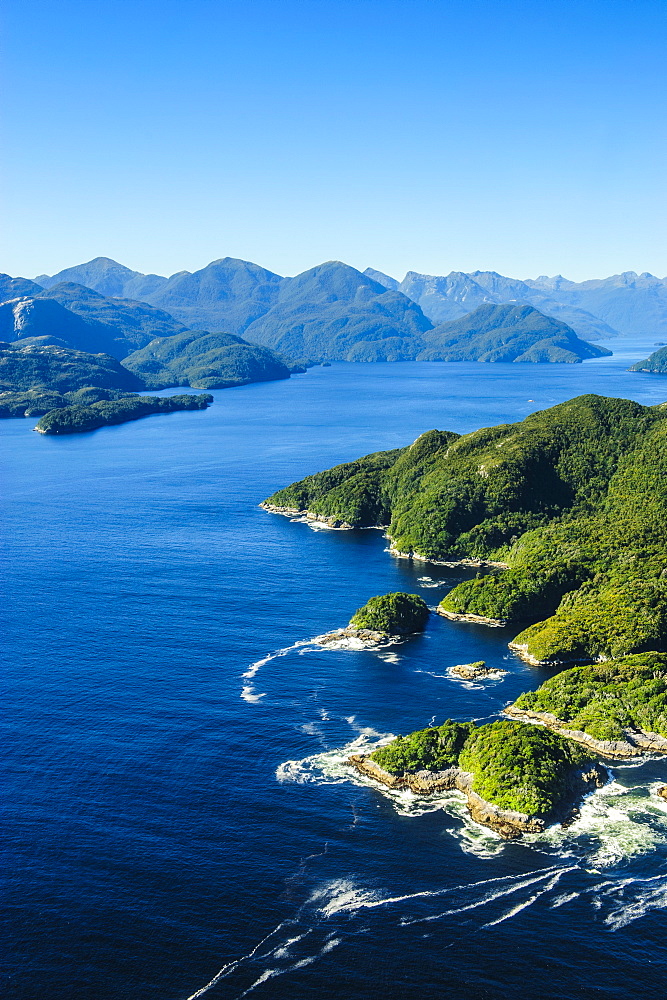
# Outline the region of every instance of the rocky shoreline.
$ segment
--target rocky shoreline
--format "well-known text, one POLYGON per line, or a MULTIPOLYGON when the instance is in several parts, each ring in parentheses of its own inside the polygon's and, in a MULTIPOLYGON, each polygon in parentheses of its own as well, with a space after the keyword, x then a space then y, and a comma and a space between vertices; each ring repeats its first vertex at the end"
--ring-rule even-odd
POLYGON ((407 789, 416 794, 426 795, 447 790, 457 790, 466 795, 468 807, 472 820, 491 829, 505 840, 517 840, 527 833, 539 833, 556 822, 565 827, 575 821, 579 814, 576 803, 584 796, 608 783, 608 774, 602 766, 597 765, 587 772, 577 771, 572 777, 571 793, 559 809, 543 817, 530 815, 500 808, 482 798, 472 790, 473 774, 456 767, 437 772, 423 771, 396 776, 387 772, 366 755, 352 755, 347 762, 361 774, 392 789, 407 789))
POLYGON ((436 608, 436 613, 450 620, 470 623, 475 624, 482 624, 488 627, 507 627, 508 621, 504 619, 492 619, 472 614, 456 613, 445 610, 439 605, 436 608))
POLYGON ((653 754, 667 754, 667 739, 659 734, 636 730, 625 729, 625 739, 612 741, 597 739, 582 731, 567 728, 567 724, 551 713, 531 711, 517 708, 512 704, 504 708, 504 714, 515 720, 535 724, 541 724, 563 736, 572 740, 606 758, 617 759, 633 758, 653 754))
POLYGON ((579 664, 586 664, 591 662, 591 658, 577 658, 541 660, 529 654, 527 644, 521 644, 514 642, 509 642, 508 647, 514 652, 518 654, 521 659, 533 666, 565 666, 579 664))
POLYGON ((376 648, 398 641, 398 637, 388 635, 387 633, 368 629, 347 626, 316 637, 313 641, 317 644, 331 648, 346 649, 361 649, 376 648))
POLYGON ((443 560, 426 557, 416 552, 403 552, 390 546, 389 551, 390 555, 396 558, 435 565, 443 566, 448 568, 491 569, 496 568, 505 569, 509 568, 508 564, 501 562, 464 558, 457 560, 443 560))
POLYGON ((329 528, 350 530, 354 527, 346 521, 334 517, 317 514, 306 510, 300 510, 296 508, 282 507, 263 502, 258 505, 268 512, 282 515, 292 519, 302 519, 327 526, 329 528))

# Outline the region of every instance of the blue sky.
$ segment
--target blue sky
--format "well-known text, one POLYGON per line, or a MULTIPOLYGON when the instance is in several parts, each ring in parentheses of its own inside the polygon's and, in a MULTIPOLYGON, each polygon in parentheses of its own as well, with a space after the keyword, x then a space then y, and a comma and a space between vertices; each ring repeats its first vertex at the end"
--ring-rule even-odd
POLYGON ((4 224, 0 270, 31 277, 105 254, 141 271, 171 274, 226 255, 246 258, 288 275, 330 258, 400 276, 408 269, 441 275, 452 270, 492 269, 518 277, 560 273, 579 280, 629 269, 667 275, 666 2, 656 0, 251 0, 3 0, 2 27, 3 140, 2 191, 4 224))

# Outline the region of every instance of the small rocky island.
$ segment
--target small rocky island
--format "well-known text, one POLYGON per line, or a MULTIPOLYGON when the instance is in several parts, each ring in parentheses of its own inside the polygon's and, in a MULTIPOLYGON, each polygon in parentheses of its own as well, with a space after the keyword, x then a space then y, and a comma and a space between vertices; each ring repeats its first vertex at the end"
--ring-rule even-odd
POLYGON ((566 825, 578 815, 577 804, 585 794, 604 785, 608 779, 607 770, 575 743, 544 728, 503 720, 480 726, 448 720, 439 727, 430 727, 402 737, 368 755, 353 755, 348 763, 362 774, 393 789, 408 789, 418 794, 428 794, 456 788, 466 795, 471 816, 475 821, 492 829, 505 839, 517 839, 525 833, 538 833, 557 821, 566 825))
POLYGON ((213 396, 209 394, 179 395, 167 397, 143 396, 129 396, 115 400, 103 400, 86 405, 73 405, 51 410, 40 419, 34 429, 40 433, 50 435, 60 435, 87 432, 106 426, 119 424, 155 414, 171 413, 177 411, 206 409, 213 401, 213 396))
POLYGON ((321 645, 337 648, 360 649, 383 645, 400 638, 423 631, 426 625, 430 613, 427 604, 417 595, 401 592, 395 592, 373 597, 354 614, 347 626, 318 637, 316 641, 321 645))

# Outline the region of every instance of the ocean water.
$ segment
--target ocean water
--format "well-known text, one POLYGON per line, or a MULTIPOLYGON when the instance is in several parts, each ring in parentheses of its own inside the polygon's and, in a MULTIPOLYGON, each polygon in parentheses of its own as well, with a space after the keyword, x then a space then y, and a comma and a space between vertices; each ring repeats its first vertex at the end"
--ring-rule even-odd
POLYGON ((431 427, 463 431, 510 420, 587 391, 629 397, 651 405, 667 399, 667 378, 628 374, 624 367, 649 351, 651 339, 635 348, 614 341, 615 357, 578 365, 334 364, 285 381, 218 392, 210 410, 162 416, 61 440, 30 433, 31 420, 0 421, 3 474, 4 678, 2 750, 5 767, 3 997, 30 1000, 184 1000, 188 998, 394 998, 590 1000, 667 993, 667 805, 655 792, 667 778, 665 759, 616 768, 613 782, 588 800, 576 825, 508 844, 470 821, 458 792, 431 798, 378 791, 345 768, 346 754, 447 717, 486 719, 549 675, 509 654, 509 631, 452 623, 433 616, 425 635, 377 652, 320 649, 311 638, 343 623, 371 595, 397 589, 414 591, 434 606, 462 572, 392 559, 381 532, 318 530, 260 510, 258 501, 297 478, 371 451, 406 444, 431 427), (478 659, 508 671, 499 681, 474 685, 448 677, 448 666, 478 659))

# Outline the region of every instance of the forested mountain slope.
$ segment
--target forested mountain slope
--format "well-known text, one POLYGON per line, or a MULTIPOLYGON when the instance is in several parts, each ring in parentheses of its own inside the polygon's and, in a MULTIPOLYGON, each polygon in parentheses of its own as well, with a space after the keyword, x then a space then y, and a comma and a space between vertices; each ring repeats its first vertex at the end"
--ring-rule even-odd
POLYGON ((667 648, 667 406, 645 407, 631 401, 586 395, 529 416, 524 422, 482 429, 461 437, 451 432, 429 431, 408 448, 374 455, 312 476, 274 494, 267 503, 334 517, 355 527, 386 524, 395 551, 436 560, 473 559, 505 563, 507 567, 459 584, 442 600, 441 611, 453 615, 472 615, 499 621, 533 623, 515 638, 525 656, 542 662, 570 661, 667 648))

